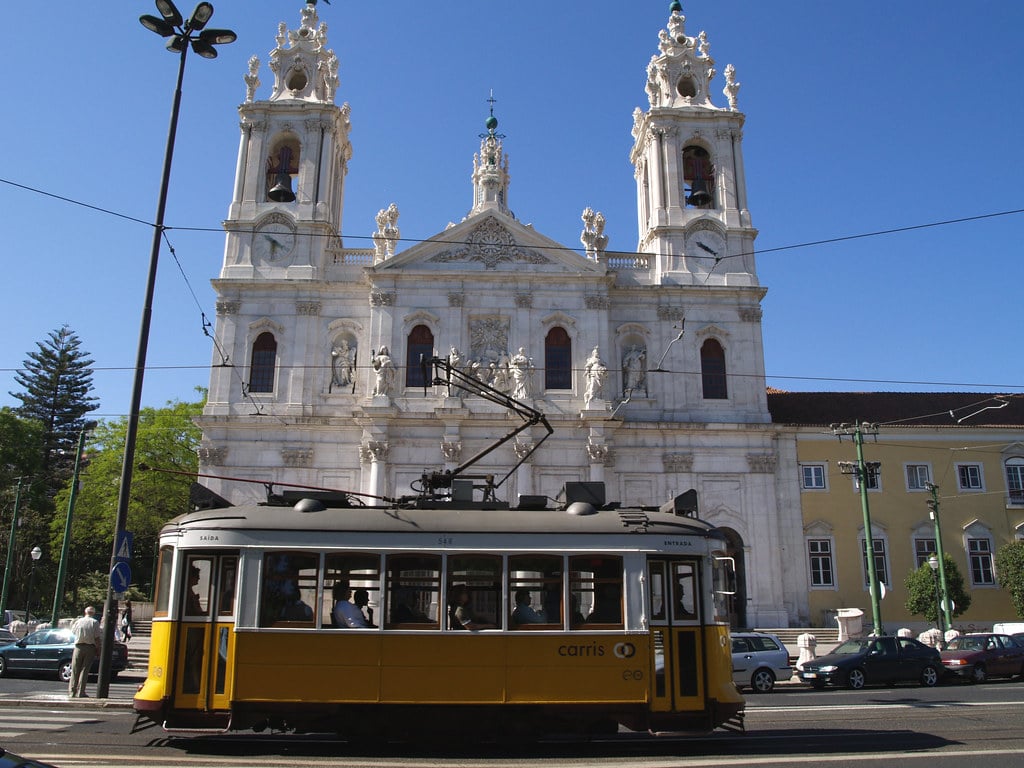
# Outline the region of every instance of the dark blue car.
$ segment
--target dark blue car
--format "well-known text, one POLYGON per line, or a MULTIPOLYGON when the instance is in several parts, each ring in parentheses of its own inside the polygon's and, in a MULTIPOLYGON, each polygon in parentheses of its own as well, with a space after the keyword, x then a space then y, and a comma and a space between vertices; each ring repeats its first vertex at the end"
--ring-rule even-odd
MULTIPOLYGON (((10 674, 43 675, 53 676, 65 683, 71 680, 71 663, 75 645, 73 633, 68 629, 53 629, 47 628, 32 632, 16 642, 0 646, 0 677, 10 674)), ((126 669, 128 661, 127 645, 115 641, 111 662, 111 677, 126 669)), ((99 655, 90 670, 94 673, 98 671, 99 655)))
POLYGON ((899 682, 915 682, 927 687, 937 685, 943 670, 942 662, 938 651, 910 638, 882 636, 848 640, 837 647, 829 654, 804 663, 801 667, 799 675, 801 680, 818 689, 827 685, 844 686, 854 689, 861 689, 867 684, 893 684, 899 682))

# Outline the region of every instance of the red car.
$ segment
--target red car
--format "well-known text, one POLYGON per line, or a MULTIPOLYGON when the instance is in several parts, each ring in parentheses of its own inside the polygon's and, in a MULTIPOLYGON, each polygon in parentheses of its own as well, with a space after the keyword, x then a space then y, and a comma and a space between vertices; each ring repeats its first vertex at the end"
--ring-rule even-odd
POLYGON ((1024 648, 1008 635, 985 633, 970 633, 953 639, 941 653, 942 662, 946 670, 975 683, 983 682, 990 677, 1011 677, 1017 675, 1024 677, 1024 648))

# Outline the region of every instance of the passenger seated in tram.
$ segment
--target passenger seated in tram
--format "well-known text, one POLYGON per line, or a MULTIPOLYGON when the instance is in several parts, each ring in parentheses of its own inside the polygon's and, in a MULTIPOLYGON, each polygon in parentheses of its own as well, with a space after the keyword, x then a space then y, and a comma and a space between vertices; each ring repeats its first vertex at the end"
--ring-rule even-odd
POLYGON ((404 587, 398 587, 392 593, 391 624, 418 623, 430 623, 430 619, 415 606, 415 595, 412 589, 404 587))
POLYGON ((470 604, 470 594, 466 585, 456 585, 452 588, 450 606, 450 629, 466 629, 472 631, 496 628, 496 624, 476 617, 470 604))
POLYGON ((595 596, 594 608, 587 618, 587 623, 616 624, 621 624, 622 620, 620 592, 615 584, 604 584, 599 586, 595 596))
POLYGON ((367 627, 373 627, 377 626, 373 622, 373 609, 369 607, 369 592, 365 589, 357 589, 353 594, 353 601, 364 617, 367 627))
POLYGON ((361 609, 351 601, 352 591, 346 582, 335 582, 332 593, 335 602, 332 612, 332 626, 339 628, 364 628, 368 626, 361 609))
POLYGON ((527 624, 536 624, 545 623, 545 619, 539 612, 534 610, 530 604, 531 600, 530 591, 527 589, 520 589, 515 592, 515 607, 512 613, 512 621, 513 625, 527 624))

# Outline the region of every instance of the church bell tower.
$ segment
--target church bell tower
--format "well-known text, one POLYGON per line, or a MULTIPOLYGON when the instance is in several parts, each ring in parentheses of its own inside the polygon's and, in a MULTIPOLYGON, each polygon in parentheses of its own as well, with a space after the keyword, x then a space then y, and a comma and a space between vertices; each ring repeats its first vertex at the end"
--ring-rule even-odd
POLYGON ((637 185, 639 237, 638 252, 648 254, 659 283, 747 286, 758 285, 752 249, 756 231, 752 228, 747 203, 742 154, 742 130, 745 117, 737 108, 738 83, 732 65, 726 66, 724 94, 727 105, 721 108, 712 102, 711 86, 717 72, 706 33, 702 31, 695 37, 687 36, 681 2, 671 3, 669 24, 659 34, 659 53, 651 58, 647 71, 648 110, 635 109, 633 132, 635 143, 631 153, 637 185))
POLYGON ((225 226, 228 232, 222 278, 318 279, 323 276, 325 254, 330 246, 340 247, 345 176, 351 155, 349 105, 337 106, 334 102, 339 83, 337 55, 327 47, 327 24, 319 20, 315 0, 309 0, 302 10, 299 28, 291 30, 281 21, 268 65, 275 79, 270 97, 257 101, 260 61, 255 55, 249 60, 246 100, 240 107, 241 137, 233 198, 225 226))

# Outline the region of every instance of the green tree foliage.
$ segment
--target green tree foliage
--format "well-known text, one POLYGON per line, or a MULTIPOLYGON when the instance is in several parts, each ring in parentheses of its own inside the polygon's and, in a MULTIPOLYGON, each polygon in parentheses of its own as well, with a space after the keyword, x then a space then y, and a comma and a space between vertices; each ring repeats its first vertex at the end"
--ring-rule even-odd
POLYGON ((996 553, 995 562, 997 577, 1000 586, 1009 591, 1013 605, 1018 617, 1024 618, 1024 541, 1018 540, 1001 547, 996 553))
MULTIPOLYGON (((911 614, 921 615, 929 622, 936 622, 938 617, 936 594, 936 576, 926 562, 918 569, 909 573, 905 580, 908 596, 905 606, 911 614)), ((955 562, 949 555, 944 555, 944 562, 947 590, 946 598, 953 601, 952 617, 957 617, 966 612, 971 605, 971 597, 965 588, 964 578, 955 562)))
POLYGON ((16 412, 6 406, 0 409, 0 488, 4 489, 13 488, 18 477, 34 477, 39 473, 42 454, 43 430, 41 422, 20 417, 16 412))
POLYGON ((86 415, 98 407, 96 399, 88 396, 92 389, 92 359, 81 349, 81 340, 65 325, 58 330, 51 332, 45 341, 37 343, 38 350, 29 353, 14 378, 23 391, 8 393, 23 403, 16 409, 19 416, 40 422, 43 426, 40 473, 48 493, 51 498, 67 480, 72 471, 76 443, 86 415))
MULTIPOLYGON (((192 420, 202 412, 203 401, 188 403, 175 401, 160 409, 146 408, 140 412, 135 453, 135 461, 126 528, 133 536, 133 558, 131 564, 134 584, 148 586, 152 578, 157 537, 160 529, 167 520, 188 511, 189 490, 198 466, 197 452, 202 434, 192 420)), ((65 606, 81 604, 80 590, 85 573, 109 571, 128 418, 123 417, 113 421, 100 422, 91 434, 86 450, 88 457, 87 467, 81 472, 78 495, 73 513, 65 592, 65 606)), ((70 486, 58 495, 57 507, 50 533, 51 548, 58 553, 62 545, 70 486)))
POLYGON ((49 518, 38 511, 49 509, 44 483, 39 482, 44 429, 40 422, 22 418, 12 409, 5 407, 0 410, 0 562, 7 556, 16 499, 18 510, 19 524, 15 532, 15 546, 13 551, 11 581, 8 585, 8 608, 17 607, 26 590, 31 564, 29 553, 34 545, 45 543, 49 518))

